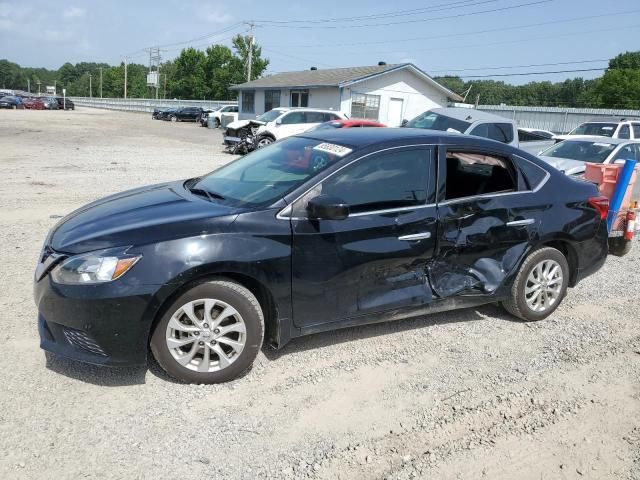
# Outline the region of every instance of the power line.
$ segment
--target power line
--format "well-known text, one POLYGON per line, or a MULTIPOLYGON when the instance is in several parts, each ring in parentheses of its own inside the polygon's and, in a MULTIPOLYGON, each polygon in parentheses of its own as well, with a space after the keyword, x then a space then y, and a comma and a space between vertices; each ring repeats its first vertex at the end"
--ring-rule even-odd
POLYGON ((420 13, 425 13, 446 10, 463 8, 471 6, 475 6, 481 4, 494 3, 502 0, 458 0, 458 1, 424 7, 415 9, 401 10, 377 14, 361 15, 350 17, 341 17, 307 20, 303 19, 289 20, 257 20, 258 23, 273 24, 308 23, 313 24, 368 20, 413 15, 420 13))
POLYGON ((614 16, 631 14, 640 12, 640 9, 626 11, 586 16, 580 17, 528 24, 464 32, 407 38, 395 39, 391 38, 377 41, 341 43, 321 44, 299 44, 291 45, 279 44, 272 45, 278 47, 313 48, 330 47, 332 48, 346 46, 374 45, 394 43, 400 43, 410 41, 416 41, 438 39, 498 32, 510 30, 514 30, 566 23, 614 16))
POLYGON ((509 73, 501 74, 485 75, 481 75, 461 76, 461 78, 486 78, 505 77, 516 76, 539 75, 555 74, 566 73, 589 72, 596 71, 602 71, 607 68, 593 68, 591 69, 583 69, 561 70, 556 71, 534 72, 526 72, 509 73))
MULTIPOLYGON (((384 26, 389 26, 414 23, 422 23, 447 19, 458 18, 482 14, 488 13, 492 13, 510 10, 553 2, 555 0, 539 0, 515 5, 480 11, 463 13, 452 15, 422 19, 407 20, 403 21, 370 24, 352 25, 339 26, 335 25, 316 25, 318 26, 306 25, 274 24, 262 25, 266 27, 279 28, 312 29, 316 28, 323 29, 331 29, 358 28, 384 26)), ((296 24, 296 21, 291 22, 296 24)))
POLYGON ((587 60, 573 61, 550 63, 533 64, 525 65, 514 65, 508 66, 490 67, 486 67, 458 69, 434 70, 430 70, 430 73, 455 72, 471 71, 492 70, 504 69, 519 68, 525 68, 545 66, 555 66, 564 65, 579 64, 592 63, 603 62, 607 62, 611 59, 600 59, 596 60, 587 60))

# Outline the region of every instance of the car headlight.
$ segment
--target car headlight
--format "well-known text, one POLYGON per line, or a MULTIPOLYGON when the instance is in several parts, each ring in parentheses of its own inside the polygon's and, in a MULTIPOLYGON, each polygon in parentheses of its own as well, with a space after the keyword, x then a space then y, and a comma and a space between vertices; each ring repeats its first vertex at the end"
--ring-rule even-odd
POLYGON ((93 284, 110 282, 119 278, 132 268, 142 256, 140 255, 130 255, 122 252, 104 251, 84 254, 71 257, 63 262, 53 270, 51 274, 54 282, 62 284, 93 284))

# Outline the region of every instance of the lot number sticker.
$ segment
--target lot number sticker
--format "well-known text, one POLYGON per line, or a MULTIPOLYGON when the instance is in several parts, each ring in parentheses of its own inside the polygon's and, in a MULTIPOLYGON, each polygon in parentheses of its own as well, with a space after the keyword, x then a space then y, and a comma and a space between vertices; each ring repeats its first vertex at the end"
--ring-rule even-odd
POLYGON ((339 145, 328 143, 322 143, 312 148, 315 150, 326 152, 337 156, 342 157, 352 152, 352 149, 339 145))

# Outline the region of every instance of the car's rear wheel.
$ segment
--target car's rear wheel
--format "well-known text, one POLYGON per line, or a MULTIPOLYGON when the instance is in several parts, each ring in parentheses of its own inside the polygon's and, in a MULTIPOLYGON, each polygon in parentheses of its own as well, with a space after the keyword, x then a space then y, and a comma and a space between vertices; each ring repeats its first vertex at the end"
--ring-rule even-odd
POLYGON ((569 266, 566 258, 563 253, 553 247, 543 247, 531 253, 524 261, 512 285, 510 297, 502 303, 505 309, 516 317, 528 321, 537 321, 548 317, 559 305, 566 294, 569 277, 569 266))
POLYGON ((220 126, 220 119, 216 118, 214 120, 214 126, 215 128, 219 128, 220 126))
POLYGON ((158 323, 152 335, 150 345, 154 356, 160 365, 169 375, 184 382, 209 384, 225 382, 237 378, 251 366, 261 347, 264 335, 264 317, 259 303, 254 295, 247 289, 237 283, 225 280, 216 280, 198 285, 177 298, 158 323))

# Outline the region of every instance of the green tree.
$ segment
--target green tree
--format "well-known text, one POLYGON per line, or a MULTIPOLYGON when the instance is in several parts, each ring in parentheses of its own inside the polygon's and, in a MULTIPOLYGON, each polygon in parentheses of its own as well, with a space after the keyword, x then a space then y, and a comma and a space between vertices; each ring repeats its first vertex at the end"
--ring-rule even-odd
POLYGON ((607 108, 630 109, 640 109, 640 68, 638 69, 615 69, 607 71, 599 80, 594 89, 594 98, 596 106, 607 108))
POLYGON ((242 72, 242 80, 238 77, 236 83, 241 83, 246 80, 247 76, 249 53, 251 50, 252 61, 251 80, 259 78, 266 69, 269 64, 269 60, 262 57, 262 51, 261 47, 254 43, 251 49, 250 43, 251 37, 249 36, 236 35, 232 40, 233 48, 235 52, 237 61, 233 70, 236 75, 242 72))
POLYGON ((626 52, 615 57, 609 63, 609 69, 640 69, 640 50, 635 52, 626 52))
POLYGON ((205 68, 206 56, 202 51, 192 48, 188 48, 183 50, 175 61, 175 78, 173 82, 173 90, 178 98, 193 99, 201 99, 206 97, 206 89, 205 68))

